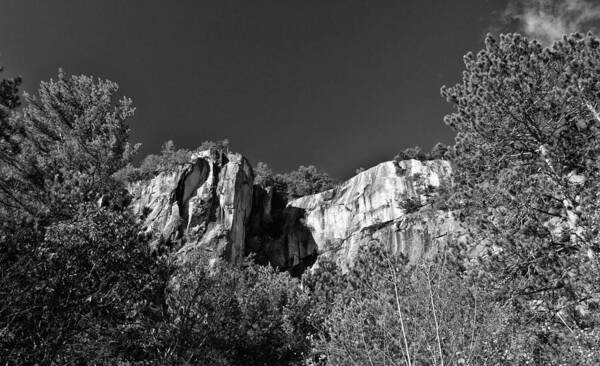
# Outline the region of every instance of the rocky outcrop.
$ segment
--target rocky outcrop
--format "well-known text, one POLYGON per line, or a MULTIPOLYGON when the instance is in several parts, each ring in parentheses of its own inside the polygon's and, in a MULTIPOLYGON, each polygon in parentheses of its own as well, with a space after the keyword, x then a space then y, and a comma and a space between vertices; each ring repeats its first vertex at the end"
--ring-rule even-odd
POLYGON ((233 263, 240 263, 244 256, 253 253, 259 263, 270 264, 298 275, 316 261, 318 249, 310 231, 303 223, 304 210, 286 206, 286 200, 273 192, 272 188, 253 187, 253 172, 247 160, 239 154, 229 153, 212 150, 194 154, 190 163, 159 174, 154 178, 130 184, 128 188, 133 197, 131 208, 143 223, 145 234, 152 238, 152 247, 157 251, 174 251, 179 260, 184 261, 194 258, 199 251, 204 251, 215 257, 220 256, 233 263))
POLYGON ((458 226, 451 213, 428 204, 439 189, 450 185, 451 166, 448 162, 440 160, 424 161, 412 160, 382 163, 357 175, 335 188, 324 192, 299 198, 290 202, 272 189, 253 185, 253 173, 249 162, 239 154, 210 150, 194 154, 190 163, 159 174, 152 179, 131 184, 128 189, 133 194, 132 208, 142 221, 145 232, 153 238, 153 245, 156 250, 167 249, 175 252, 180 260, 185 261, 201 250, 239 264, 244 256, 253 253, 259 263, 268 263, 297 275, 314 264, 319 255, 331 256, 343 266, 352 261, 361 246, 375 241, 396 253, 403 253, 412 261, 432 254, 458 231, 458 226))
POLYGON ((177 251, 178 258, 185 260, 194 251, 203 250, 214 253, 233 263, 240 263, 244 255, 246 228, 252 207, 252 194, 253 174, 251 166, 245 158, 239 154, 213 150, 206 150, 193 155, 190 164, 176 167, 171 171, 161 173, 151 180, 135 182, 128 187, 133 197, 131 207, 143 222, 143 227, 147 234, 152 237, 155 249, 167 248, 177 251))
POLYGON ((408 160, 385 162, 360 173, 334 189, 297 199, 288 203, 288 207, 305 211, 303 220, 318 248, 319 255, 332 256, 340 265, 346 265, 352 261, 361 246, 374 241, 385 246, 394 253, 403 253, 411 261, 433 254, 451 238, 457 236, 459 231, 458 224, 449 212, 437 209, 427 204, 441 187, 450 187, 451 166, 447 161, 439 160, 425 161, 408 160))

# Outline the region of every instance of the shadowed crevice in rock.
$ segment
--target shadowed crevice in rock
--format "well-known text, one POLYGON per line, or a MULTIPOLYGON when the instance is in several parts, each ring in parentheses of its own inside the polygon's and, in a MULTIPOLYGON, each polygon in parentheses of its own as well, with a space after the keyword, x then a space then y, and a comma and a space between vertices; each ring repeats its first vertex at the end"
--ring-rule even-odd
POLYGON ((221 152, 217 152, 219 153, 213 154, 214 163, 213 164, 213 181, 210 189, 211 195, 210 206, 208 212, 209 216, 207 217, 207 221, 217 221, 222 220, 223 214, 219 208, 220 203, 218 199, 216 199, 218 196, 217 188, 218 188, 221 177, 221 171, 229 161, 225 154, 221 152))
POLYGON ((174 193, 175 199, 179 207, 179 213, 181 218, 187 223, 189 218, 189 201, 192 196, 201 185, 205 183, 210 172, 210 167, 208 162, 204 159, 198 158, 185 170, 183 172, 174 193))
POLYGON ((318 247, 309 228, 305 224, 305 217, 306 213, 304 209, 287 206, 287 200, 275 193, 271 187, 264 188, 259 186, 254 186, 253 203, 253 210, 248 224, 246 246, 246 255, 253 253, 257 262, 264 265, 269 264, 283 271, 287 271, 294 276, 300 276, 306 269, 315 263, 318 253, 318 247))
POLYGON ((318 247, 310 230, 305 224, 306 210, 294 207, 286 207, 283 212, 284 220, 283 234, 278 239, 267 246, 267 253, 270 258, 272 263, 286 269, 294 276, 300 276, 306 268, 310 267, 316 260, 318 253, 318 247))

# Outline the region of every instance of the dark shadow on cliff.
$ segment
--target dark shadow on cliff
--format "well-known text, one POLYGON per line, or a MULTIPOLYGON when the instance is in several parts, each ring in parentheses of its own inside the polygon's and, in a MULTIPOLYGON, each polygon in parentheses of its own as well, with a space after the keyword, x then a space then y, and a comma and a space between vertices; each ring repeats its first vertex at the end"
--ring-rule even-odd
POLYGON ((310 230, 304 223, 305 215, 305 210, 300 208, 287 206, 287 200, 270 187, 264 188, 255 184, 254 188, 252 213, 247 227, 246 242, 246 255, 255 254, 256 262, 263 265, 269 264, 283 271, 287 271, 293 276, 300 276, 304 271, 315 263, 318 255, 318 248, 310 230))

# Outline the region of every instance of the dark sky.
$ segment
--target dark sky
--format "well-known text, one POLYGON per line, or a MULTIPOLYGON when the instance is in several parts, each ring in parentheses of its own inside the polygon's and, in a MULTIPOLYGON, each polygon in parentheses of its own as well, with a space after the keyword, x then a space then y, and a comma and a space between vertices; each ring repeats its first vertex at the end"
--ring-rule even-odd
POLYGON ((136 117, 132 120, 133 140, 143 143, 142 155, 157 152, 164 141, 172 138, 178 146, 193 148, 205 140, 229 138, 233 149, 246 155, 252 162, 265 161, 276 171, 288 171, 300 165, 313 164, 339 178, 347 178, 360 166, 366 167, 391 158, 400 150, 417 144, 428 150, 437 141, 452 143, 453 133, 441 122, 450 107, 439 95, 440 85, 458 82, 462 69, 462 56, 468 51, 481 49, 483 35, 496 22, 508 1, 459 0, 376 1, 372 0, 296 0, 106 1, 57 0, 51 1, 3 0, 0 6, 0 64, 5 66, 5 76, 20 75, 24 78, 24 90, 34 92, 39 82, 56 76, 59 67, 72 74, 90 74, 118 82, 122 93, 132 98, 137 108, 136 117))

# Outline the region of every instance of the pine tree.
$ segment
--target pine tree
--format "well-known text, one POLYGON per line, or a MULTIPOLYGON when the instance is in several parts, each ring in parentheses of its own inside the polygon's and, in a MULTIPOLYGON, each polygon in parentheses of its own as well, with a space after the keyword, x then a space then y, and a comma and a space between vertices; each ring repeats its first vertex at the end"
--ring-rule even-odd
MULTIPOLYGON (((126 98, 116 101, 117 83, 84 76, 69 76, 60 71, 57 81, 42 82, 37 97, 26 96, 27 105, 21 114, 3 115, 3 126, 1 184, 0 205, 0 364, 79 364, 86 361, 95 364, 117 364, 118 360, 135 358, 144 353, 145 339, 149 330, 145 325, 160 317, 161 293, 165 283, 167 267, 152 257, 148 245, 138 237, 139 228, 127 208, 128 195, 123 186, 113 178, 113 174, 129 162, 136 148, 129 144, 126 120, 133 115, 132 101, 126 98)), ((18 82, 1 83, 2 103, 9 110, 16 108, 18 100, 14 96, 18 82)))
POLYGON ((442 87, 442 94, 455 106, 455 112, 445 117, 445 122, 457 132, 456 144, 450 154, 455 168, 453 202, 471 230, 472 245, 488 247, 482 259, 481 273, 496 291, 498 298, 513 303, 524 319, 539 325, 538 332, 546 337, 553 327, 570 334, 577 329, 586 328, 597 314, 586 310, 597 305, 600 295, 597 279, 600 273, 597 256, 600 251, 598 224, 600 180, 600 42, 591 33, 584 37, 577 34, 562 39, 549 48, 515 34, 501 36, 499 42, 489 35, 485 41, 485 48, 475 55, 471 53, 466 55, 462 82, 452 87, 442 87))

